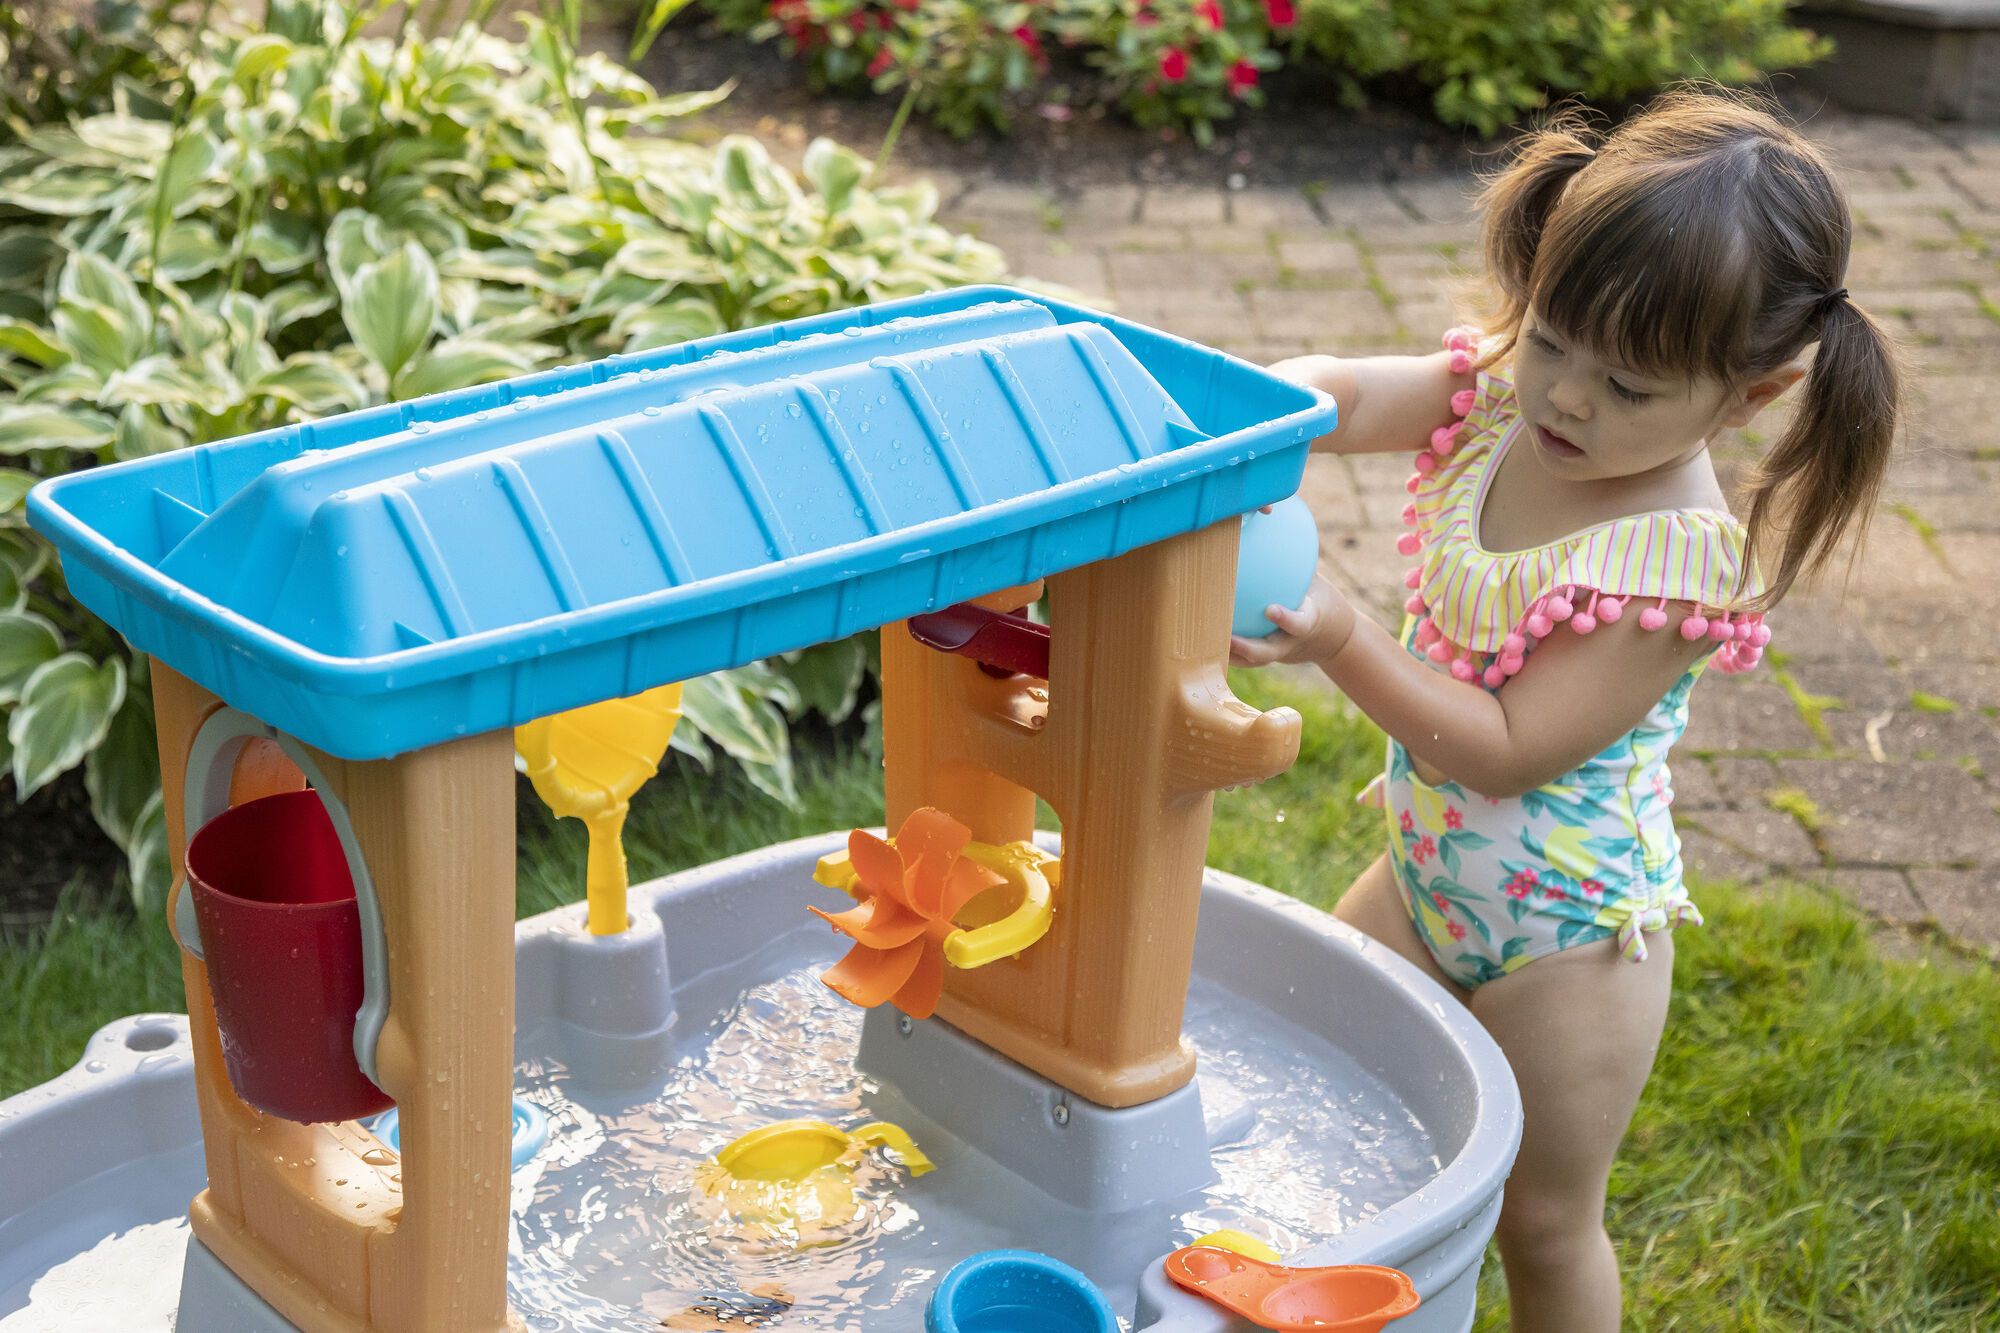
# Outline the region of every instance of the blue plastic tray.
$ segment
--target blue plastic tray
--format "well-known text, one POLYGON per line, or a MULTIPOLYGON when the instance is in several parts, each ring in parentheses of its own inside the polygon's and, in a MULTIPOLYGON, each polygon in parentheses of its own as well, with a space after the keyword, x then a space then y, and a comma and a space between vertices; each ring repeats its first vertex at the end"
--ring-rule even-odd
POLYGON ((383 757, 798 648, 1098 560, 1237 515, 1295 491, 1310 440, 1333 426, 1332 400, 1222 354, 1121 320, 1007 288, 969 288, 772 326, 373 409, 51 480, 29 494, 29 519, 58 546, 73 592, 135 645, 271 725, 342 758, 383 757))

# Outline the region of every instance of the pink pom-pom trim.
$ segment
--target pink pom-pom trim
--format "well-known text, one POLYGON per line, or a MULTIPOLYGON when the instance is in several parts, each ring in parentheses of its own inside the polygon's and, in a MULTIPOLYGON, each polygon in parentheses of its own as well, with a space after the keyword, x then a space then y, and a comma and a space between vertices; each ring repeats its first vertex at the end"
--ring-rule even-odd
POLYGON ((1705 636, 1708 631, 1709 621, 1699 613, 1686 617, 1681 623, 1680 632, 1683 639, 1691 642, 1705 636))
POLYGON ((1664 627, 1668 619, 1663 605, 1645 608, 1640 614, 1639 622, 1642 629, 1649 631, 1656 631, 1664 627))
POLYGON ((1421 616, 1427 612, 1427 606, 1421 594, 1413 594, 1405 601, 1405 609, 1408 614, 1421 616))
POLYGON ((1453 677, 1462 682, 1469 682, 1474 678, 1475 672, 1471 662, 1465 658, 1459 658, 1451 663, 1450 672, 1453 677))
POLYGON ((1624 603, 1620 598, 1605 596, 1598 607, 1597 614, 1599 620, 1607 624, 1616 623, 1622 618, 1624 603))
POLYGON ((1404 584, 1406 588, 1415 590, 1421 585, 1423 572, 1421 567, 1411 567, 1404 576, 1404 584))
POLYGON ((1417 473, 1421 475, 1427 476, 1435 471, 1438 465, 1437 457, 1428 452, 1424 452, 1417 455, 1414 466, 1417 473))
POLYGON ((1427 654, 1432 661, 1442 663, 1451 658, 1451 646, 1441 639, 1428 647, 1427 654))
POLYGON ((1415 494, 1421 486, 1423 479, 1423 474, 1419 472, 1412 475, 1405 483, 1406 492, 1415 494))
POLYGON ((1477 402, 1477 391, 1469 388, 1460 390, 1454 393, 1450 401, 1450 407, 1453 414, 1463 417, 1471 411, 1477 402))
POLYGON ((1525 626, 1529 634, 1537 639, 1544 638, 1553 632, 1554 623, 1545 615, 1537 611, 1530 614, 1526 619, 1525 626))
POLYGON ((1523 654, 1504 654, 1499 661, 1499 668, 1508 676, 1516 674, 1522 669, 1525 659, 1523 654))
POLYGON ((1490 689, 1498 688, 1506 678, 1506 673, 1499 664, 1487 666, 1482 675, 1482 680, 1485 686, 1490 689))
POLYGON ((1469 352, 1462 350, 1452 350, 1448 359, 1448 370, 1454 375, 1467 373, 1472 369, 1473 359, 1469 352))
POLYGON ((1452 423, 1438 428, 1430 436, 1430 448, 1433 453, 1441 457, 1449 457, 1456 448, 1459 433, 1463 423, 1452 423))
POLYGON ((1401 513, 1401 521, 1406 525, 1415 525, 1417 518, 1416 508, 1414 502, 1405 505, 1401 513))
POLYGON ((1407 532, 1398 537, 1396 545, 1398 552, 1406 556, 1416 555, 1422 546, 1422 539, 1419 533, 1413 532, 1407 532))

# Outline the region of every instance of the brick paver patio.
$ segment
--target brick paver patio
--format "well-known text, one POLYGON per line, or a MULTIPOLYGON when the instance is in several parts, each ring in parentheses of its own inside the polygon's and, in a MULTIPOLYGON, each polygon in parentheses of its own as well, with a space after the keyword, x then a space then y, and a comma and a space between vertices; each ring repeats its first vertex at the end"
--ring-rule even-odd
MULTIPOLYGON (((1966 950, 2000 957, 2000 277, 2000 130, 1929 130, 1880 119, 1824 116, 1809 126, 1841 162, 1860 225, 1848 286, 1905 341, 1913 371, 1907 428, 1882 505, 1847 586, 1794 596, 1773 618, 1776 636, 1765 666, 1743 677, 1709 676, 1675 766, 1682 826, 1691 861, 1703 873, 1755 882, 1779 876, 1819 883, 1899 932, 1940 932, 1966 950)), ((1239 190, 1104 185, 1066 193, 1010 184, 945 179, 948 220, 1002 244, 1019 272, 1063 285, 1131 316, 1264 362, 1309 350, 1355 353, 1428 349, 1451 319, 1450 293, 1477 249, 1463 174, 1392 183, 1239 190)), ((1324 555, 1336 578, 1388 615, 1400 614, 1402 559, 1394 551, 1407 459, 1313 459, 1305 488, 1322 522, 1324 555)), ((1768 414, 1760 429, 1717 450, 1726 469, 1737 471, 1775 427, 1768 414)))

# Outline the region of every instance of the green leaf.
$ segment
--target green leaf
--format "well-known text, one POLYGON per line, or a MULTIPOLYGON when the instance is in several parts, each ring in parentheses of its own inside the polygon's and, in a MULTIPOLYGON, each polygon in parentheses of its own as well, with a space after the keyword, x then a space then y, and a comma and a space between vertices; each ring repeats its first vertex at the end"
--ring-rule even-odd
POLYGON ((844 721, 853 713, 866 672, 867 651, 859 636, 822 644, 787 656, 780 669, 798 690, 802 710, 817 711, 834 725, 844 721))
POLYGON ((689 4, 691 0, 652 0, 641 22, 636 28, 629 50, 629 60, 635 64, 644 58, 661 31, 669 21, 689 4))
POLYGON ((440 342, 412 361, 393 381, 394 397, 406 399, 506 378, 534 369, 533 363, 516 349, 497 343, 468 338, 455 338, 440 342))
POLYGON ((0 351, 45 368, 57 366, 69 360, 69 354, 39 326, 14 318, 0 318, 0 351))
POLYGON ((161 420, 154 410, 135 403, 124 407, 119 415, 113 443, 113 456, 120 461, 172 451, 186 446, 190 441, 186 434, 161 420))
POLYGON ((160 777, 153 713, 149 697, 141 688, 129 689, 102 742, 85 759, 85 784, 96 823, 121 847, 128 847, 146 803, 160 791, 160 777))
POLYGON ((167 156, 153 187, 162 192, 173 215, 179 216, 190 210, 197 201, 193 198, 197 186, 207 179, 221 155, 220 143, 207 130, 197 130, 180 136, 167 156))
POLYGON ((102 256, 89 251, 79 251, 73 254, 61 273, 58 286, 59 300, 80 301, 103 307, 113 312, 123 326, 136 330, 143 329, 147 316, 147 304, 130 277, 102 256))
POLYGON ((284 68, 295 50, 294 46, 282 37, 262 32, 246 38, 236 49, 230 73, 233 82, 246 87, 284 68))
POLYGON ((101 413, 84 408, 0 403, 0 455, 25 453, 32 450, 55 449, 95 450, 112 441, 113 421, 101 413))
POLYGON ((54 323, 58 339, 86 366, 100 375, 107 375, 125 368, 138 358, 144 337, 144 324, 132 322, 111 307, 79 299, 63 300, 55 310, 54 323))
POLYGON ((683 724, 691 723, 710 741, 743 766, 747 776, 758 789, 790 806, 797 802, 785 715, 769 697, 760 697, 744 687, 747 680, 755 680, 750 668, 738 668, 687 681, 682 689, 683 724))
POLYGON ((623 350, 629 352, 645 350, 721 333, 727 327, 712 303, 702 299, 689 297, 650 307, 631 307, 614 317, 609 331, 613 339, 623 339, 623 350))
POLYGON ((352 338, 375 363, 392 379, 428 341, 438 313, 438 273, 429 253, 416 243, 409 240, 381 260, 360 265, 342 301, 342 315, 352 338))
POLYGON ((0 516, 13 511, 19 506, 27 491, 41 479, 34 474, 16 469, 0 468, 0 516))
POLYGON ((170 223, 161 234, 157 257, 158 271, 161 276, 176 283, 185 283, 221 269, 229 262, 230 253, 210 227, 196 220, 177 220, 170 223))
POLYGON ((838 214, 847 207, 854 189, 869 173, 869 163, 859 155, 827 138, 821 137, 812 141, 807 150, 803 164, 804 174, 819 193, 829 214, 838 214))
POLYGON ((9 705, 20 698, 20 690, 37 671, 62 651, 62 639, 55 626, 37 614, 16 610, 0 614, 0 705, 9 705))
POLYGON ((274 397, 318 416, 365 404, 370 396, 361 382, 338 361, 324 353, 306 352, 290 356, 277 368, 252 381, 246 388, 247 394, 274 397))
POLYGON ((334 309, 338 300, 336 294, 310 282, 299 281, 287 283, 268 294, 265 300, 270 329, 275 334, 298 322, 334 309))
POLYGON ((163 795, 156 787, 133 821, 132 830, 125 844, 133 905, 142 918, 155 914, 163 907, 173 878, 173 871, 169 854, 163 795))
POLYGON ((11 763, 17 801, 25 801, 48 782, 77 766, 105 737, 127 690, 124 661, 115 657, 100 665, 82 654, 71 651, 42 664, 26 681, 9 723, 8 736, 14 752, 11 763))

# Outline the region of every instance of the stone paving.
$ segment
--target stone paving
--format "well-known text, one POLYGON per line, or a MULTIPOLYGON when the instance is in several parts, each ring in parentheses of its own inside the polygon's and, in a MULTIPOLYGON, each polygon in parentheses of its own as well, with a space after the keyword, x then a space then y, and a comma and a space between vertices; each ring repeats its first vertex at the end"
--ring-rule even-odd
MULTIPOLYGON (((1705 681, 1675 765, 1681 826, 1692 864, 1703 874, 1752 882, 1807 881, 1839 894, 1907 940, 1939 935, 1965 951, 2000 958, 2000 252, 2000 130, 1934 130, 1873 118, 1821 116, 1809 127, 1840 162, 1860 226, 1848 281, 1855 298, 1901 337, 1912 369, 1907 421, 1884 498, 1847 583, 1793 596, 1773 617, 1774 649, 1755 673, 1705 681)), ((1465 175, 1378 184, 1237 190, 1107 184, 1068 193, 946 176, 947 220, 1003 245, 1018 272, 1061 285, 1127 315, 1263 362, 1310 350, 1351 353, 1428 350, 1452 319, 1451 294, 1477 253, 1465 175)), ((1404 560, 1395 553, 1406 458, 1314 458, 1306 478, 1332 574, 1387 616, 1400 614, 1404 560)), ((1770 415, 1716 453, 1731 476, 1782 426, 1770 415)))

